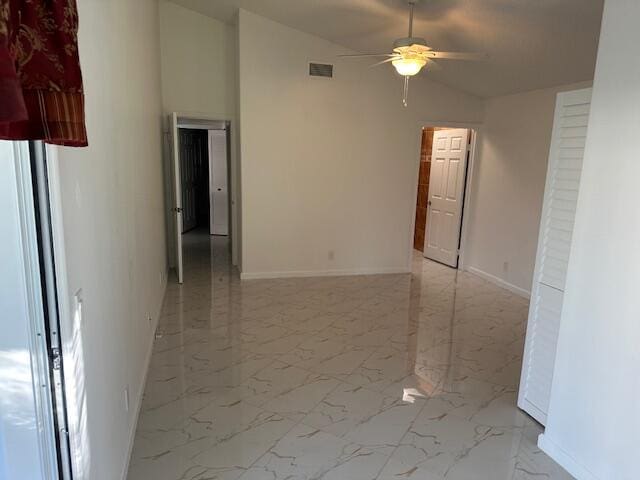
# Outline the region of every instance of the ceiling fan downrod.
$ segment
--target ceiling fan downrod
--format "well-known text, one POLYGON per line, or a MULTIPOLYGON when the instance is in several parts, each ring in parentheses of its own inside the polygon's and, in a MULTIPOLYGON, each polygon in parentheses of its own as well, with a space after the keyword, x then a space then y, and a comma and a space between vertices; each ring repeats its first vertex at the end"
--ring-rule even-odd
MULTIPOLYGON (((409 6, 409 19, 408 36, 406 40, 408 45, 410 45, 414 39, 413 38, 413 30, 414 8, 417 0, 408 0, 407 2, 409 6)), ((407 75, 408 76, 404 76, 403 89, 403 97, 402 102, 404 107, 408 107, 408 100, 409 78, 411 78, 407 75)))
POLYGON ((409 19, 409 23, 408 36, 410 39, 413 35, 412 36, 413 31, 413 27, 414 9, 416 1, 414 0, 408 0, 409 8, 410 6, 409 19))

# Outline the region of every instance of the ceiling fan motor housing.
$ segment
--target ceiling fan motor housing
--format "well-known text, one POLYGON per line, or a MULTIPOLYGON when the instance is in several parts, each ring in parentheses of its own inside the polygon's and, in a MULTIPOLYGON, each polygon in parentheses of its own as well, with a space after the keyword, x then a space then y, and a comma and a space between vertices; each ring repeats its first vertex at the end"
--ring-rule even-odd
POLYGON ((420 37, 404 37, 394 41, 393 48, 407 47, 409 46, 416 45, 427 46, 425 39, 420 37))

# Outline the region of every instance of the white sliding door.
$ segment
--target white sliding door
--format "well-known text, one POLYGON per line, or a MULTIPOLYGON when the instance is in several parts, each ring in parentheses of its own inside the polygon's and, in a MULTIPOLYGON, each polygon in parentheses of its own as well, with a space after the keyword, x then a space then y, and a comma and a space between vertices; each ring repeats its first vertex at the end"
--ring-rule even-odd
POLYGON ((542 424, 546 423, 561 315, 567 269, 571 244, 587 129, 591 95, 591 88, 557 94, 557 98, 540 229, 527 330, 518 405, 542 424))

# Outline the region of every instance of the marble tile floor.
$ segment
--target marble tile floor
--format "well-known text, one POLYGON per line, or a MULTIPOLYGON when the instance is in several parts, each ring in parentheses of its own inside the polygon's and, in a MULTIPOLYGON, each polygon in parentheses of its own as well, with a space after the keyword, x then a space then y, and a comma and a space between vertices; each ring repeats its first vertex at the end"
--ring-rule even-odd
POLYGON ((515 407, 528 302, 481 279, 425 260, 416 253, 412 275, 393 275, 241 281, 230 263, 227 240, 197 233, 185 235, 185 284, 169 284, 159 325, 134 444, 128 480, 520 480, 572 478, 535 446, 542 427, 515 407))

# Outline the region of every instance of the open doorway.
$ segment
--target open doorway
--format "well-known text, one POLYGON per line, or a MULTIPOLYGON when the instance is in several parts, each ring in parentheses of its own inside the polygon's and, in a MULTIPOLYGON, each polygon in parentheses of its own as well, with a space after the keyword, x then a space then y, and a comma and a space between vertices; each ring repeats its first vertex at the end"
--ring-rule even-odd
POLYGON ((208 132, 204 130, 187 128, 179 128, 179 152, 181 168, 182 200, 183 219, 181 232, 183 235, 196 229, 210 231, 210 224, 211 198, 209 184, 210 159, 208 149, 208 132))
POLYGON ((420 155, 420 165, 418 173, 413 247, 417 254, 454 268, 462 268, 460 259, 463 251, 464 241, 464 218, 465 208, 468 201, 468 194, 477 134, 474 128, 457 128, 457 126, 445 126, 429 125, 422 128, 422 135, 420 155))
MULTIPOLYGON (((231 188, 231 157, 230 122, 179 116, 175 114, 171 115, 172 132, 172 162, 173 190, 172 195, 174 227, 174 260, 179 283, 183 283, 185 253, 184 248, 196 249, 210 245, 215 235, 217 250, 223 249, 231 256, 233 230, 231 226, 232 211, 231 188)), ((187 255, 192 259, 202 257, 187 255)))

